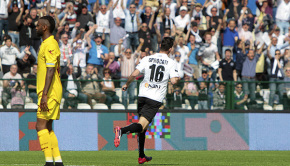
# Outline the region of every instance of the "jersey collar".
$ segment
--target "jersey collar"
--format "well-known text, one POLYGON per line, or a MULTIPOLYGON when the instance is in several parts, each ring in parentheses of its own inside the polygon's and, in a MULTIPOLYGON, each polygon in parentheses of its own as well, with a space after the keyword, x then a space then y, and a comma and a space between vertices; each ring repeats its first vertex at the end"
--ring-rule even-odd
POLYGON ((51 36, 44 40, 43 43, 44 43, 52 38, 54 38, 52 34, 51 36))

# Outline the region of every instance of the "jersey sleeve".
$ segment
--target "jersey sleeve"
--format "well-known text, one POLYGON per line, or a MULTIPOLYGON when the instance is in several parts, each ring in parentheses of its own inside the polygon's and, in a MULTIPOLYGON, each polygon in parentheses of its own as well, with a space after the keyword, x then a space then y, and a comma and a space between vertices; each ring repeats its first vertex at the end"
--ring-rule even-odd
POLYGON ((170 78, 179 77, 180 77, 178 73, 177 65, 174 61, 173 65, 170 70, 170 78))
POLYGON ((146 59, 148 58, 143 58, 140 62, 136 67, 136 69, 137 69, 142 73, 144 73, 147 60, 146 62, 146 59))
POLYGON ((55 44, 51 44, 47 46, 47 49, 46 49, 44 54, 45 58, 46 67, 55 67, 57 63, 58 59, 58 56, 60 56, 60 54, 58 46, 55 44))

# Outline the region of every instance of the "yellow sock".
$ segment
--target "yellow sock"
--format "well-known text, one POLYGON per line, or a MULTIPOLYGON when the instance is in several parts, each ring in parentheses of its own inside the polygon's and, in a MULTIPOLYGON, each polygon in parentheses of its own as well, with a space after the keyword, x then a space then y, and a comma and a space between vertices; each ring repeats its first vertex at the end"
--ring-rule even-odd
POLYGON ((46 129, 44 129, 40 131, 39 130, 38 135, 41 148, 44 153, 46 162, 53 162, 52 154, 51 145, 51 141, 49 133, 50 132, 46 129))
POLYGON ((52 154, 54 158, 54 161, 57 162, 62 162, 62 161, 58 145, 58 141, 56 136, 53 130, 51 130, 49 134, 50 136, 51 142, 52 154))

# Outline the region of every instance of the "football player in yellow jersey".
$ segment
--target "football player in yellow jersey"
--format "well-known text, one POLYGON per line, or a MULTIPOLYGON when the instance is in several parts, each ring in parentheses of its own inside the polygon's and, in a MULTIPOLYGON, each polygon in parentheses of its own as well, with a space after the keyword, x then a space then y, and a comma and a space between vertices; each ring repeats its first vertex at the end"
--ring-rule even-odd
POLYGON ((58 120, 60 115, 60 103, 62 96, 62 87, 60 79, 59 69, 60 57, 60 52, 59 48, 58 43, 54 38, 52 33, 55 28, 55 20, 50 16, 45 16, 40 18, 37 24, 36 29, 38 35, 41 36, 43 41, 40 47, 38 55, 37 83, 38 104, 36 128, 38 135, 41 148, 44 153, 46 162, 45 166, 54 166, 53 161, 54 158, 55 166, 63 166, 58 145, 58 141, 52 129, 53 120, 58 120))

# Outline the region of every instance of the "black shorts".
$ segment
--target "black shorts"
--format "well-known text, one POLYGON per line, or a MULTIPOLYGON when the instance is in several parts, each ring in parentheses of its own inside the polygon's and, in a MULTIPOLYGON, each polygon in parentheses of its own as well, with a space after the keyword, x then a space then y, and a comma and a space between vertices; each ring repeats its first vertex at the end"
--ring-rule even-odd
POLYGON ((138 100, 138 111, 139 117, 143 116, 144 117, 150 122, 148 123, 151 123, 154 117, 158 111, 162 104, 163 103, 144 97, 139 97, 138 100))

